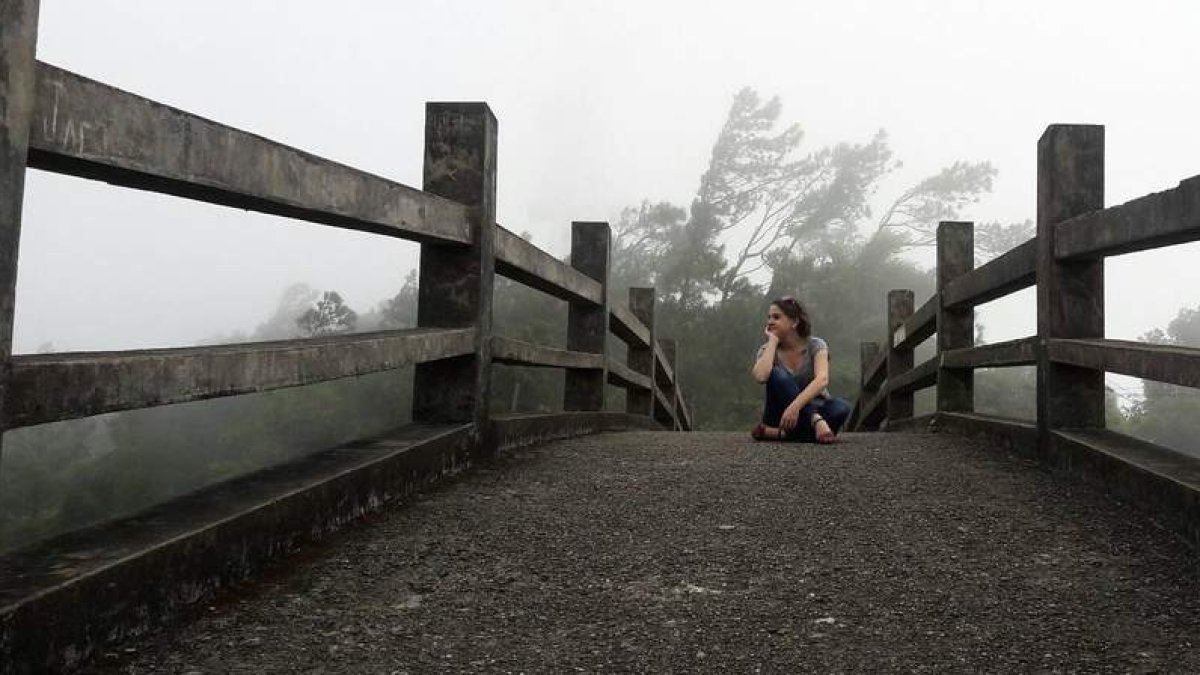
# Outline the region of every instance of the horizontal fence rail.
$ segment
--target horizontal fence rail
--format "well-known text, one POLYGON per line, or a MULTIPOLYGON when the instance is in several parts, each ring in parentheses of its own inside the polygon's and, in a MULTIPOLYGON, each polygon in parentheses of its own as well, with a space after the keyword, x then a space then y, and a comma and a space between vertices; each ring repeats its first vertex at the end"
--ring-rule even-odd
POLYGON ((876 390, 886 377, 886 357, 887 355, 885 350, 879 350, 874 358, 870 361, 866 363, 863 369, 863 374, 861 386, 864 389, 876 390))
POLYGON ((1200 349, 1170 345, 1159 345, 1120 340, 1080 340, 1059 339, 1048 342, 1048 356, 1051 361, 1097 370, 1112 372, 1187 387, 1200 388, 1200 349))
POLYGON ((649 329, 631 313, 629 309, 619 306, 613 306, 610 311, 610 330, 628 345, 639 347, 649 347, 651 342, 649 329))
POLYGON ((936 385, 937 379, 937 372, 940 365, 938 357, 933 357, 920 365, 890 380, 885 389, 889 393, 910 393, 936 385))
POLYGON ((466 209, 462 205, 149 100, 40 62, 37 68, 36 104, 30 130, 29 167, 105 181, 113 184, 340 227, 414 240, 464 244, 472 242, 466 209))
POLYGON ((663 377, 665 382, 669 382, 674 380, 673 366, 664 353, 661 344, 655 344, 655 355, 656 363, 660 373, 663 377))
POLYGON ((116 352, 74 353, 14 356, 9 384, 7 417, 9 429, 105 413, 300 386, 383 371, 419 363, 475 353, 476 329, 417 329, 272 342, 116 352))
POLYGON ((931 298, 896 330, 893 335, 893 343, 896 349, 905 349, 914 347, 920 344, 933 335, 936 330, 936 316, 939 304, 940 298, 936 295, 931 298))
POLYGON ((956 369, 993 368, 1036 365, 1037 356, 1037 338, 1030 337, 974 347, 948 350, 940 355, 943 368, 956 369))
POLYGON ((607 362, 608 376, 608 384, 628 389, 638 389, 648 391, 652 390, 652 383, 649 377, 636 372, 624 364, 609 358, 607 362))
POLYGON ((604 301, 602 284, 557 259, 515 234, 497 225, 496 248, 496 273, 564 300, 590 303, 594 305, 601 305, 604 301))
POLYGON ((1063 260, 1098 258, 1200 240, 1200 176, 1195 176, 1180 183, 1177 188, 1135 199, 1125 204, 1081 215, 1058 224, 1055 229, 1055 256, 1063 260))
POLYGON ((494 362, 505 364, 544 367, 604 370, 605 362, 602 354, 578 352, 546 347, 523 341, 497 336, 492 336, 492 357, 494 362))
POLYGON ((943 293, 942 303, 946 307, 975 306, 983 304, 1034 285, 1036 277, 1036 244, 1034 240, 1029 240, 978 268, 949 283, 943 293))

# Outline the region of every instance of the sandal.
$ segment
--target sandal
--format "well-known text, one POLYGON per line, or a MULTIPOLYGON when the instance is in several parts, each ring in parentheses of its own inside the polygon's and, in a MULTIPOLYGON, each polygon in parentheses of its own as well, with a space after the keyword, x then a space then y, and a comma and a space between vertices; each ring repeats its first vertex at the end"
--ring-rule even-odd
POLYGON ((751 436, 755 441, 776 440, 780 440, 783 438, 783 434, 782 430, 775 430, 773 434, 768 433, 767 428, 764 424, 760 423, 751 430, 751 436))
POLYGON ((811 422, 814 431, 816 444, 828 445, 837 443, 837 439, 836 435, 829 427, 825 419, 820 415, 813 415, 811 422), (821 433, 816 431, 817 425, 825 421, 827 432, 821 433))

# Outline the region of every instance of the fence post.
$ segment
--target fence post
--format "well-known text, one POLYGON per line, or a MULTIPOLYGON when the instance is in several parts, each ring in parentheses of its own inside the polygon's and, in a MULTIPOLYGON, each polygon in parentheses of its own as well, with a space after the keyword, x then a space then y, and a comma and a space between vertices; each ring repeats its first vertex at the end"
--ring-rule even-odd
MULTIPOLYGON (((0 415, 6 407, 7 381, 10 369, 16 282, 28 144, 35 101, 35 52, 38 22, 39 4, 38 0, 4 0, 0 5, 0 415)), ((0 417, 3 421, 0 431, 7 427, 7 417, 0 417)))
POLYGON ((470 246, 422 244, 419 275, 417 327, 461 328, 472 327, 478 331, 475 354, 418 364, 415 370, 413 409, 413 421, 433 423, 473 423, 477 451, 488 433, 495 233, 497 120, 485 103, 450 103, 426 104, 424 175, 423 190, 456 201, 468 207, 473 242, 470 246))
MULTIPOLYGON (((911 370, 914 365, 913 348, 899 349, 895 347, 894 333, 914 312, 914 293, 910 290, 891 290, 888 294, 888 328, 886 337, 887 353, 887 380, 889 384, 895 381, 896 377, 911 370)), ((902 393, 893 393, 887 394, 886 413, 886 424, 913 417, 914 397, 912 392, 902 393)))
POLYGON ((678 399, 678 382, 679 374, 677 368, 677 356, 678 352, 676 339, 664 339, 659 340, 666 364, 671 368, 672 376, 671 385, 666 397, 671 407, 669 411, 665 411, 670 415, 673 430, 680 430, 679 418, 677 405, 678 399))
POLYGON ((640 347, 629 345, 627 353, 627 364, 634 372, 647 376, 650 381, 650 390, 626 389, 626 412, 639 415, 653 416, 656 383, 654 369, 653 345, 655 344, 655 289, 651 287, 631 287, 628 291, 628 306, 630 313, 648 328, 650 347, 640 347))
MULTIPOLYGON (((956 222, 944 221, 939 223, 937 231, 937 255, 936 288, 939 298, 936 318, 937 354, 941 355, 946 350, 972 347, 974 342, 974 309, 970 307, 955 309, 946 308, 943 298, 943 291, 950 282, 974 269, 974 226, 972 222, 956 222)), ((947 369, 939 366, 937 377, 936 412, 972 412, 974 408, 974 369, 947 369)))
POLYGON ((849 422, 848 429, 856 431, 862 429, 865 422, 863 406, 871 402, 878 391, 878 386, 868 387, 868 369, 878 354, 880 347, 878 342, 860 342, 860 392, 857 404, 852 413, 852 418, 849 422))
MULTIPOLYGON (((572 222, 571 266, 601 284, 602 300, 599 306, 571 302, 568 311, 567 350, 596 353, 606 357, 609 313, 608 300, 608 282, 611 232, 608 222, 572 222)), ((564 411, 596 411, 604 409, 607 361, 600 370, 567 369, 565 374, 564 411)))
POLYGON ((1104 259, 1073 262, 1058 261, 1055 257, 1055 227, 1060 221, 1104 207, 1104 127, 1099 125, 1050 125, 1038 142, 1037 245, 1037 314, 1038 340, 1037 403, 1039 452, 1044 459, 1050 456, 1052 430, 1063 428, 1103 428, 1105 424, 1104 371, 1050 362, 1048 356, 1049 340, 1066 338, 1103 338, 1105 326, 1104 307, 1104 259))

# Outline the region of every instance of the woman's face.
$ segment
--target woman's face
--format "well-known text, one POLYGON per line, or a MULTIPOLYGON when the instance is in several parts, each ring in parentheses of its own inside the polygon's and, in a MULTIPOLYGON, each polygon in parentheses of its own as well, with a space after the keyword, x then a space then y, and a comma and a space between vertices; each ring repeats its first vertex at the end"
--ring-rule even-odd
POLYGON ((777 305, 771 304, 769 308, 767 319, 767 329, 781 339, 795 330, 796 322, 785 314, 777 305))

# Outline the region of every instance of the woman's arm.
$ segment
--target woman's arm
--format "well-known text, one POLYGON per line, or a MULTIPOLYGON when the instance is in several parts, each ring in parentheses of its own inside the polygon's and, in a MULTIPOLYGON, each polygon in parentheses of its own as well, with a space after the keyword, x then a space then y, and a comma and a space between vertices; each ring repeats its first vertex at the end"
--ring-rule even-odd
POLYGON ((778 344, 779 338, 768 330, 767 332, 767 341, 752 368, 752 374, 756 382, 763 384, 768 380, 775 361, 776 349, 778 344))
POLYGON ((781 419, 781 426, 789 431, 796 426, 801 408, 826 389, 829 381, 829 365, 827 348, 815 353, 813 357, 814 374, 813 379, 800 393, 786 409, 781 419))

